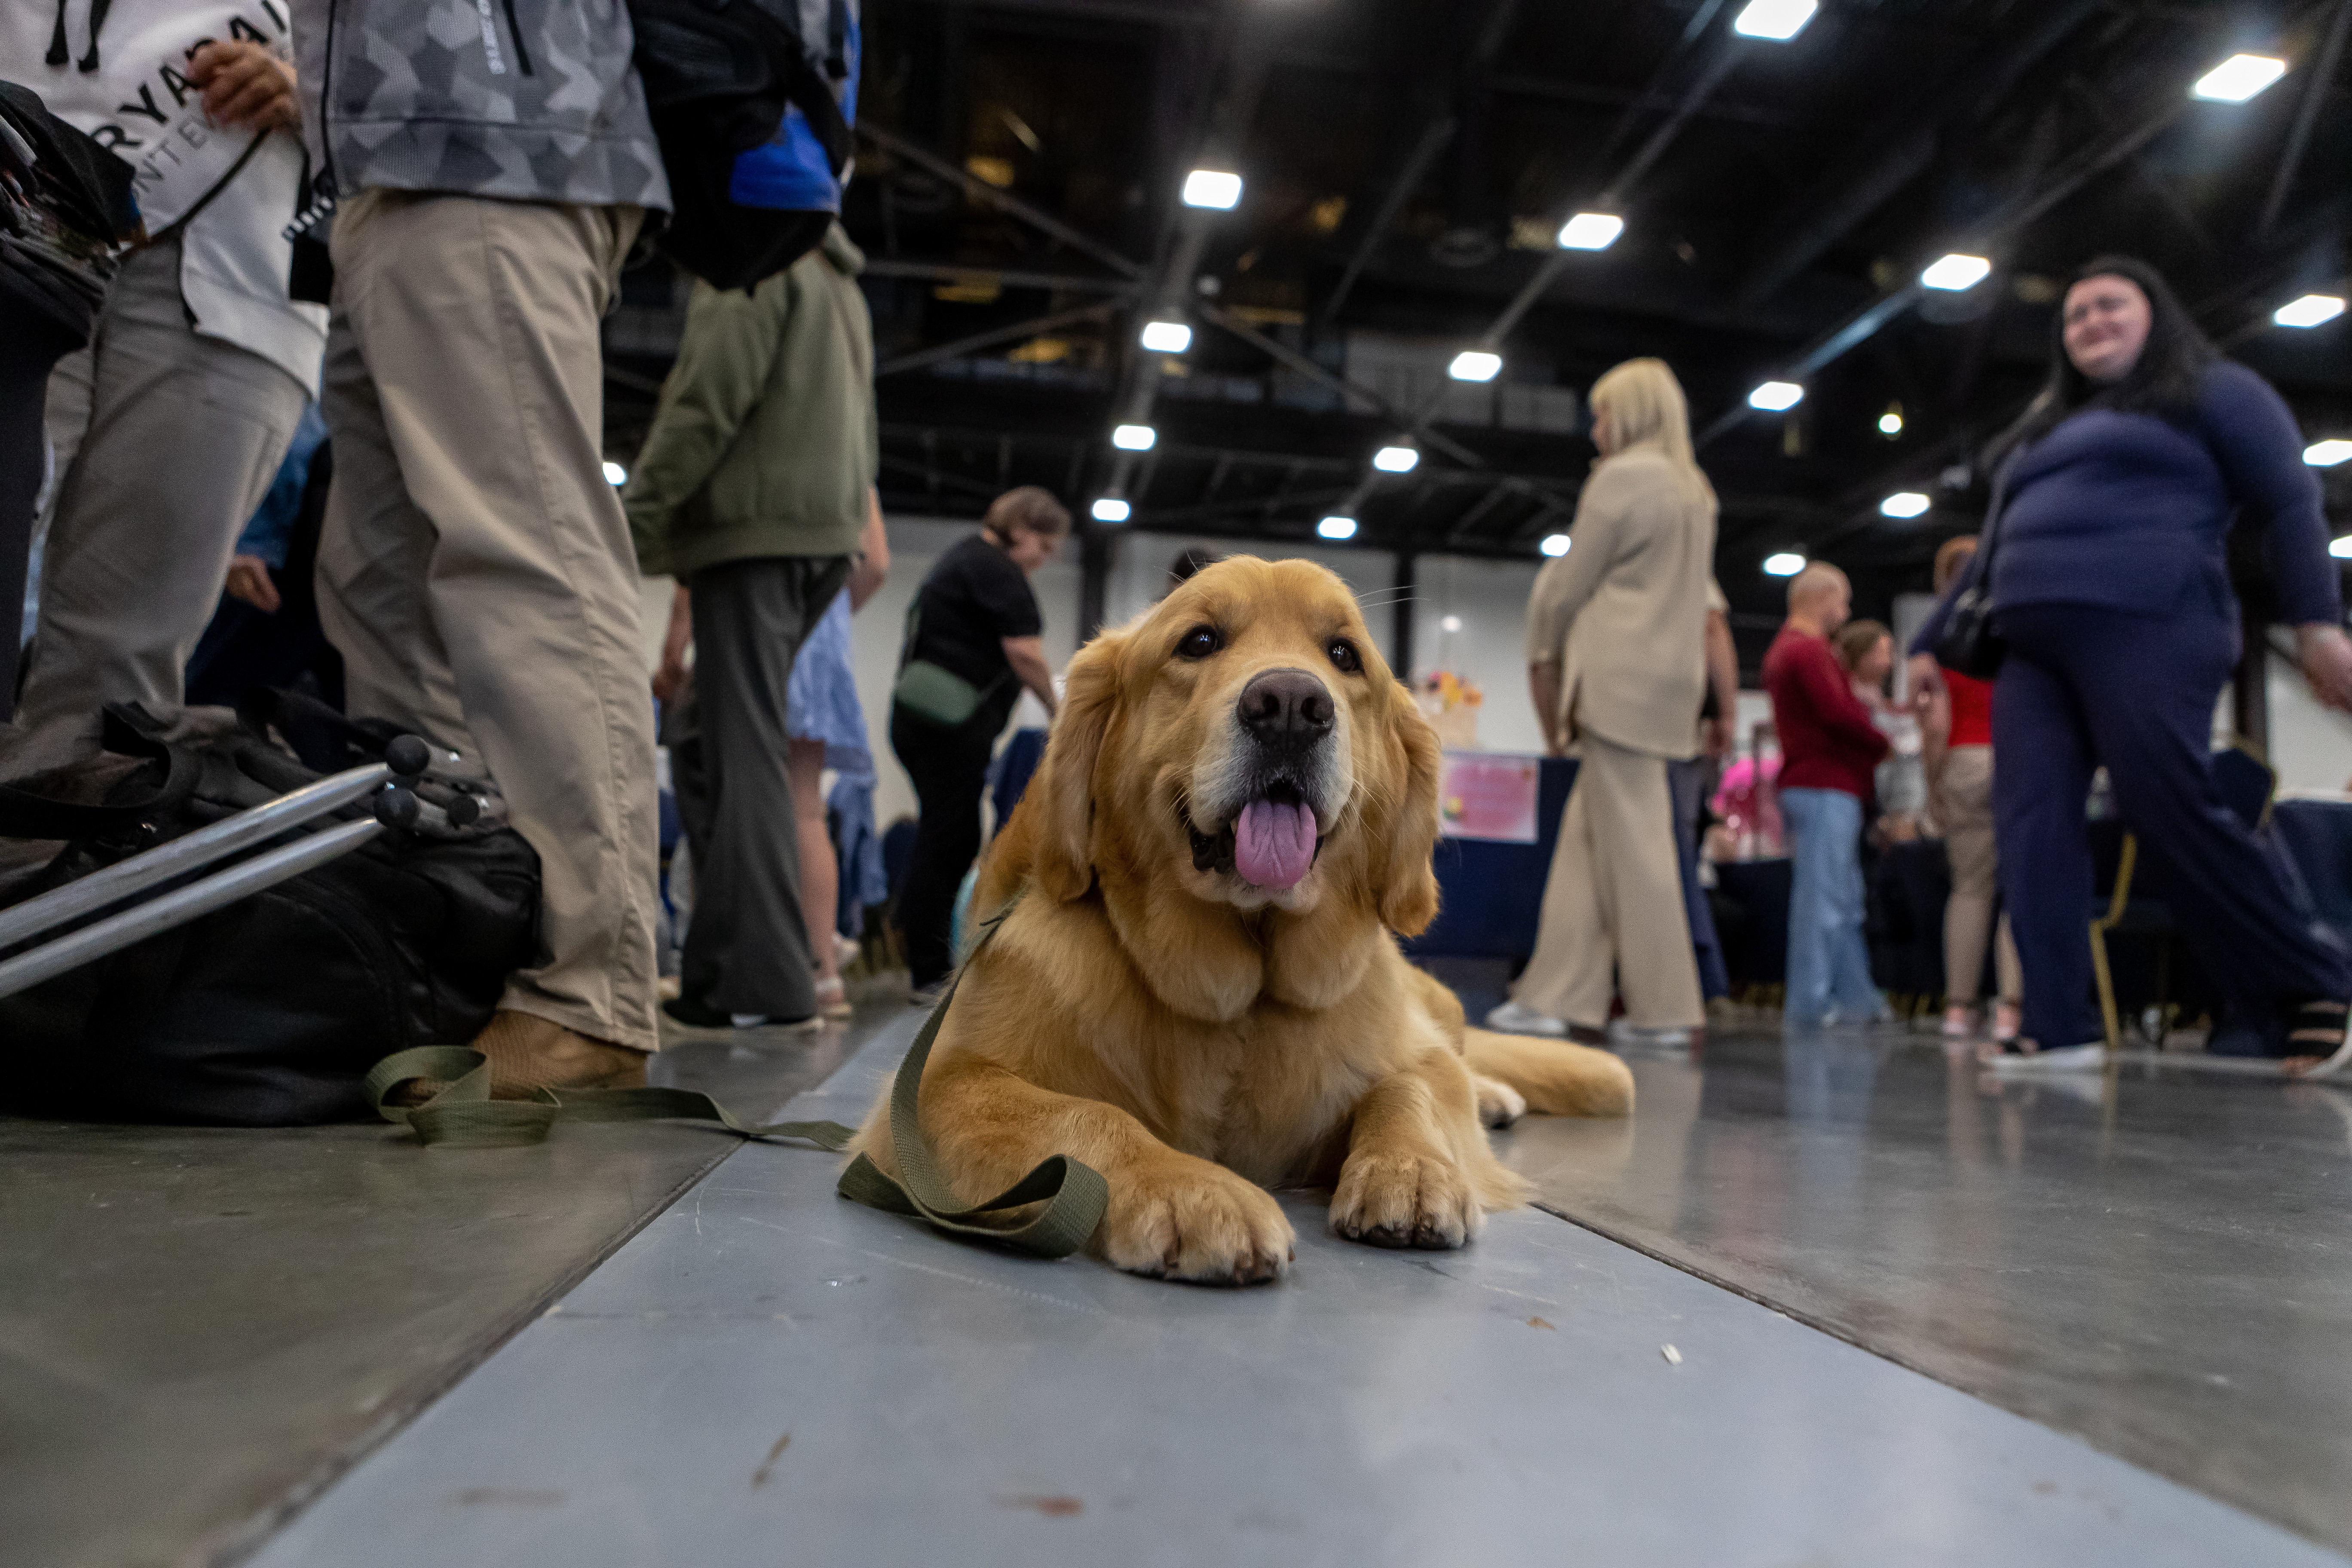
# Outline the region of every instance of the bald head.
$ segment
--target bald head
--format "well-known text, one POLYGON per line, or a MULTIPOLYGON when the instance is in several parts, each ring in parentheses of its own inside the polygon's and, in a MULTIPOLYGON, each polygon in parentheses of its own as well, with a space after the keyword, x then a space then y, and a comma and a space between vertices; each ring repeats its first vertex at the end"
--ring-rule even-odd
POLYGON ((1811 562, 1791 580, 1788 592, 1789 619, 1818 636, 1827 637, 1842 627, 1851 614, 1851 589, 1848 578, 1839 568, 1823 562, 1811 562))

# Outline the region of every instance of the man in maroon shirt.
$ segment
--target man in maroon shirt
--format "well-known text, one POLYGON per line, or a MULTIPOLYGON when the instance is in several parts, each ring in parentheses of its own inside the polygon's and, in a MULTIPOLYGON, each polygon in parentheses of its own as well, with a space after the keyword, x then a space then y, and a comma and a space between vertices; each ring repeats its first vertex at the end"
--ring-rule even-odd
POLYGON ((1827 640, 1849 617, 1852 589, 1843 573, 1825 563, 1813 563, 1790 582, 1787 619, 1762 664, 1784 758, 1777 784, 1793 863, 1787 953, 1785 1023, 1795 1027, 1878 1022, 1887 1013, 1871 975, 1864 934, 1864 892, 1859 862, 1864 803, 1872 791, 1874 769, 1889 749, 1827 640))

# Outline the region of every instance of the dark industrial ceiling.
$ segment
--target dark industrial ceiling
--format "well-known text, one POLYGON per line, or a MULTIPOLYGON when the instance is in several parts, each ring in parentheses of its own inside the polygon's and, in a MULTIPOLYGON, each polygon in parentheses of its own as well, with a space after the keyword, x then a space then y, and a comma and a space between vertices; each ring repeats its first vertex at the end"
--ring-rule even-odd
MULTIPOLYGON (((2305 291, 2344 294, 2352 125, 2343 40, 2352 0, 2260 6, 2111 0, 1831 0, 1786 44, 1738 36, 1734 0, 866 0, 859 160, 844 221, 870 258, 888 509, 969 516, 1010 483, 1045 483, 1081 512, 1108 493, 1130 503, 1127 529, 1303 542, 1335 510, 1358 518, 1357 544, 1401 552, 1533 556, 1541 537, 1566 529, 1588 463, 1581 391, 1622 358, 1659 354, 1682 376, 1723 510, 1717 571, 1736 604, 1761 616, 1779 602, 1761 559, 1789 550, 1845 565, 1865 606, 1922 585, 1936 542, 1975 523, 1983 489, 1969 458, 2039 384, 2062 277, 2091 254, 2123 249, 2162 267, 2218 342, 2281 386, 2312 439, 2352 434, 2352 317, 2307 331, 2273 327, 2268 312, 2305 291), (2286 76, 2243 104, 2195 100, 2189 84, 2239 50, 2284 58, 2286 76), (1991 277, 1958 295, 1920 289, 1919 270, 1948 250, 1989 257, 1991 277), (1229 213, 1184 207, 1178 188, 1195 166, 1240 173, 1244 194, 1229 213), (1622 214, 1623 236, 1600 253, 1556 249, 1551 237, 1580 209, 1622 214), (1446 382, 1445 363, 1486 340, 1505 363, 1486 386, 1446 382), (1151 318, 1189 321, 1194 336, 1181 357, 1143 352, 1136 333, 1151 318), (1371 453, 1423 420, 1413 472, 1374 476, 1371 453), (1806 388, 1785 416, 1749 410, 1748 390, 1778 376, 1806 388), (1931 497, 1924 515, 1892 520, 1877 505, 1898 489, 1931 497), (1109 435, 1123 421, 1156 430, 1150 452, 1119 452, 1109 435)), ((684 291, 660 269, 632 275, 609 334, 612 449, 633 452, 675 340, 684 291)), ((2333 505, 2346 500, 2350 465, 2325 472, 2333 505)))

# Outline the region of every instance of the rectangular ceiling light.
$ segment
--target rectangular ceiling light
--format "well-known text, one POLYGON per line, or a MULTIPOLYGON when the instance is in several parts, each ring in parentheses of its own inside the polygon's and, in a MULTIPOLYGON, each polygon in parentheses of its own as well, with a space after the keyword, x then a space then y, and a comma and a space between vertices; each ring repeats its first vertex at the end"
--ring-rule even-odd
POLYGON ((1131 509, 1128 500, 1111 497, 1105 497, 1097 500, 1092 505, 1091 515, 1096 521, 1107 523, 1124 523, 1130 516, 1131 509))
POLYGON ((1236 173, 1197 168, 1188 174, 1182 186, 1181 198, 1185 205, 1198 208, 1229 210, 1236 205, 1243 190, 1243 178, 1236 173))
POLYGON ((626 471, 623 466, 615 462, 605 460, 602 466, 603 476, 608 484, 616 488, 624 486, 627 479, 626 471))
POLYGON ((1419 453, 1415 447, 1402 445, 1389 445, 1379 449, 1372 459, 1373 467, 1381 471, 1393 473, 1404 473, 1412 471, 1419 462, 1419 453))
POLYGON ((1927 268, 1920 276, 1919 282, 1928 289, 1949 291, 1962 291, 1972 288, 1990 273, 1990 263, 1987 258, 1960 253, 1949 253, 1927 268))
POLYGON ((1111 437, 1114 446, 1126 450, 1142 451, 1150 449, 1156 442, 1156 431, 1150 425, 1123 424, 1115 427, 1111 437))
POLYGON ((1806 558, 1797 552, 1780 552, 1767 557, 1761 564, 1761 570, 1768 574, 1782 577, 1794 576, 1802 571, 1807 564, 1806 558))
POLYGON ((1570 219, 1558 234, 1558 245, 1563 248, 1594 251, 1605 250, 1618 238, 1624 226, 1622 218, 1615 215, 1598 213, 1578 213, 1570 219))
POLYGON ((1749 405, 1759 410, 1779 412, 1792 407, 1803 399, 1804 390, 1801 385, 1789 382, 1773 380, 1763 383, 1751 391, 1748 399, 1749 405))
POLYGON ((1733 22, 1734 31, 1742 36, 1775 41, 1787 41, 1802 30, 1817 10, 1817 0, 1749 0, 1733 22))
POLYGON ((2253 98, 2282 77, 2286 71, 2286 63, 2274 58, 2238 53, 2197 79, 2191 89, 2193 97, 2215 101, 2242 102, 2253 98))
POLYGON ((2319 326, 2343 313, 2346 302, 2342 297, 2317 294, 2308 294, 2278 309, 2273 314, 2273 321, 2280 326, 2305 329, 2319 326))
POLYGON ((2311 467, 2334 467, 2352 458, 2352 440, 2332 438, 2318 442, 2305 448, 2303 458, 2311 467))
POLYGON ((1148 351, 1180 355, 1188 350, 1192 336, 1192 329, 1182 321, 1153 321, 1146 324, 1140 335, 1141 346, 1148 351))
POLYGON ((1357 531, 1357 521, 1349 517, 1335 515, 1324 517, 1318 523, 1317 531, 1319 536, 1328 540, 1343 541, 1353 537, 1357 531))
POLYGON ((2329 546, 2329 552, 2331 556, 2340 559, 2352 559, 2352 536, 2344 536, 2332 540, 2329 546))
POLYGON ((1891 494, 1882 500, 1879 509, 1883 514, 1891 518, 1906 519, 1917 517, 1929 510, 1931 503, 1927 496, 1919 492, 1903 491, 1891 494))
POLYGON ((1487 382, 1495 378, 1502 366, 1502 358, 1497 354, 1486 351, 1466 350, 1457 354, 1450 363, 1448 373, 1453 379, 1469 382, 1487 382))
POLYGON ((1539 548, 1544 556, 1558 558, 1569 552, 1571 543, 1570 535, 1563 533, 1554 533, 1546 536, 1540 542, 1539 548))

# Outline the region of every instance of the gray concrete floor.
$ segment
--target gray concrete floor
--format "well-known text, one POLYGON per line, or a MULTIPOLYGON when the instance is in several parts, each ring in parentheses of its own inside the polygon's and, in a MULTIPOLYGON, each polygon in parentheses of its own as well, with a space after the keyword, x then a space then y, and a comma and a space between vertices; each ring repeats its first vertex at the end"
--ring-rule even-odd
MULTIPOLYGON (((383 1123, 266 1131, 89 1125, 0 1118, 0 1543, 8 1566, 198 1564, 238 1555, 556 1299, 730 1152, 733 1139, 679 1124, 564 1126, 537 1149, 426 1150, 383 1123)), ((900 1005, 877 1001, 874 1017, 814 1038, 765 1031, 678 1037, 657 1061, 656 1079, 707 1089, 732 1106, 761 1115, 825 1076, 900 1005)))
MULTIPOLYGON (((1296 1273, 1279 1287, 1223 1293, 1132 1279, 1080 1258, 1050 1265, 953 1243, 833 1196, 836 1161, 793 1147, 747 1145, 267 1545, 263 1568, 453 1563, 602 1564, 765 1562, 1193 1564, 1832 1563, 2259 1564, 2341 1561, 2285 1531, 1549 1214, 1518 1210, 1458 1254, 1384 1253, 1327 1237, 1316 1197, 1287 1199, 1301 1237, 1296 1273)), ((1530 1122, 1512 1152, 1548 1179, 1643 1181, 1648 1148, 1693 1121, 1663 1091, 1661 1130, 1530 1122)), ((856 1120, 904 1047, 912 1016, 790 1114, 856 1120)), ((1813 1188, 1776 1195, 1766 1166, 1717 1192, 1739 1226, 1788 1227, 1813 1188)))
MULTIPOLYGON (((1636 1058, 1642 1106, 1629 1124, 1532 1119, 1498 1140, 1549 1208, 1501 1215, 1463 1253, 1382 1253, 1325 1237, 1316 1197, 1286 1197, 1302 1238, 1296 1275, 1274 1289, 1208 1292, 958 1245, 833 1196, 835 1158, 681 1126, 566 1126, 542 1150, 422 1151, 386 1128, 252 1133, 0 1123, 0 1563, 331 1564, 815 1562, 1416 1563, 2316 1563, 2352 1544, 2352 1512, 2332 1482, 2347 1459, 2352 1244, 2339 1203, 2352 1165, 2352 1094, 2309 1086, 2127 1074, 2028 1087, 1994 1083, 1915 1036, 1780 1041, 1719 1036, 1700 1065, 1669 1055, 1636 1058)), ((856 1121, 918 1023, 898 1008, 821 1040, 707 1036, 666 1057, 664 1072, 762 1116, 800 1088, 791 1115, 856 1121)))
POLYGON ((2352 1545, 2352 1090, 2137 1067, 2068 1079, 1998 1080, 1923 1037, 1885 1030, 1874 1037, 1717 1037, 1700 1065, 1668 1055, 1636 1060, 1640 1116, 1622 1126, 1531 1119, 1502 1138, 1511 1163, 1539 1184, 1542 1204, 1580 1223, 1788 1311, 1822 1329, 2340 1550, 2352 1545))

